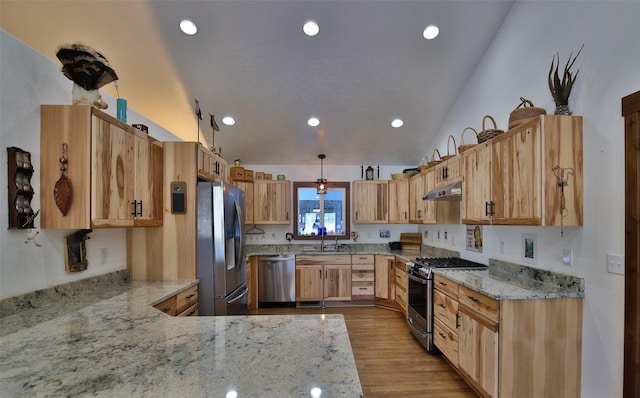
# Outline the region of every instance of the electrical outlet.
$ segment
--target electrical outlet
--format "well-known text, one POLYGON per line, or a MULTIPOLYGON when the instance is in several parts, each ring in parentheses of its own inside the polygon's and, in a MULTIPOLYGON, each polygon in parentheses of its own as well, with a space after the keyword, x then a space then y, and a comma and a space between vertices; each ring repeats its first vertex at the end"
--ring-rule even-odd
POLYGON ((504 241, 500 241, 500 254, 505 254, 505 243, 504 241))
POLYGON ((440 240, 441 238, 441 233, 439 229, 437 232, 437 240, 440 240))
POLYGON ((107 264, 108 255, 107 248, 101 248, 100 251, 100 264, 102 265, 107 264))
POLYGON ((429 238, 429 231, 424 231, 424 238, 427 239, 429 238))
POLYGON ((276 235, 273 231, 271 234, 271 238, 274 239, 276 238, 276 235))
POLYGON ((565 249, 567 248, 563 249, 563 256, 562 260, 563 264, 570 266, 573 265, 573 250, 571 249, 565 249))
POLYGON ((610 273, 624 275, 625 271, 624 266, 625 268, 625 261, 623 255, 619 255, 608 253, 607 256, 607 271, 610 273))
POLYGON ((444 239, 445 241, 448 240, 448 231, 445 230, 444 233, 444 239))

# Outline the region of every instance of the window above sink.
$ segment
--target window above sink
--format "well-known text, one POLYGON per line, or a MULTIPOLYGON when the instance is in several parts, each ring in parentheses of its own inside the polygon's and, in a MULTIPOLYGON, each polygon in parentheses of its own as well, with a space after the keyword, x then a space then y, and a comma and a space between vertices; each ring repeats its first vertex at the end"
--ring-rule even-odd
POLYGON ((294 182, 294 208, 293 239, 300 240, 322 240, 321 232, 325 231, 324 239, 349 239, 350 229, 350 182, 327 182, 327 194, 317 194, 317 182, 294 182))

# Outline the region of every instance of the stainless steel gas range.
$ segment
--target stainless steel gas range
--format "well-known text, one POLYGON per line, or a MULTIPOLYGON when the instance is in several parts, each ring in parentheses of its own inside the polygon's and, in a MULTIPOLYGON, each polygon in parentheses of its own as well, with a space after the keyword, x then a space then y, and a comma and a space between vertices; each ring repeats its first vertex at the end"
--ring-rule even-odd
POLYGON ((412 333, 425 348, 428 352, 439 352, 433 343, 433 275, 432 270, 435 268, 442 268, 464 270, 484 270, 488 268, 486 265, 459 258, 416 258, 415 262, 407 262, 408 286, 408 311, 407 322, 412 333))

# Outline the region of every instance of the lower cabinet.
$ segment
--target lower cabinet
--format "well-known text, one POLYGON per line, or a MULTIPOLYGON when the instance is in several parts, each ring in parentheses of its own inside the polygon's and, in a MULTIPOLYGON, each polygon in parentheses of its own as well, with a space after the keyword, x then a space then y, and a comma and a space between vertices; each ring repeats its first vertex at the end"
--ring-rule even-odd
POLYGON ((175 295, 170 297, 153 306, 171 316, 198 316, 198 286, 195 285, 175 295))
POLYGON ((399 307, 404 316, 406 317, 408 313, 408 279, 406 269, 406 264, 405 260, 396 257, 395 264, 395 283, 396 303, 399 307))
POLYGON ((296 257, 296 302, 320 301, 324 300, 329 301, 347 301, 351 300, 352 289, 351 282, 352 273, 351 264, 351 255, 300 255, 296 257))
POLYGON ((483 397, 580 397, 581 375, 582 298, 565 298, 497 300, 468 288, 439 275, 434 276, 434 342, 443 354, 473 388, 483 397))
POLYGON ((351 295, 351 299, 355 301, 360 300, 373 300, 375 287, 374 288, 375 274, 375 262, 374 255, 370 254, 368 255, 352 255, 351 278, 351 284, 352 290, 351 295))
POLYGON ((376 305, 393 308, 397 308, 396 301, 396 293, 395 280, 396 276, 395 271, 395 256, 387 255, 376 255, 374 262, 375 272, 374 297, 376 305))

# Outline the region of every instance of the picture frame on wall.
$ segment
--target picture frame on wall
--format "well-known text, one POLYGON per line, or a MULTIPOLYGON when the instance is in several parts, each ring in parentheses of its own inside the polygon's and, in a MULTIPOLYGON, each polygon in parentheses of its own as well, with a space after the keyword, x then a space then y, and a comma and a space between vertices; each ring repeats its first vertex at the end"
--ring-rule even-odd
POLYGON ((482 253, 483 251, 483 241, 482 237, 483 233, 481 225, 466 225, 466 247, 467 251, 472 251, 482 253))
POLYGON ((522 242, 521 246, 522 256, 522 261, 527 264, 537 264, 537 255, 538 251, 537 242, 537 234, 522 234, 522 242))

